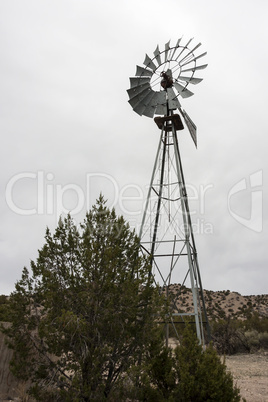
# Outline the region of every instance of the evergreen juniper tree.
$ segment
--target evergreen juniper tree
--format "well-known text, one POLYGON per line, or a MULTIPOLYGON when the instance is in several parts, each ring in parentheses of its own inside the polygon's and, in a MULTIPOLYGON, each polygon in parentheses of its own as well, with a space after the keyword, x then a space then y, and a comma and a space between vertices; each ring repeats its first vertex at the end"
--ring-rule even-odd
POLYGON ((19 378, 30 381, 32 385, 30 391, 39 401, 99 401, 107 399, 112 395, 117 395, 118 401, 129 368, 139 364, 154 334, 158 334, 158 325, 156 321, 163 304, 157 289, 148 279, 149 261, 139 255, 139 239, 122 217, 117 217, 114 210, 108 209, 102 196, 88 213, 79 230, 70 216, 60 220, 54 234, 47 229, 45 237, 45 245, 41 248, 36 262, 31 261, 31 272, 24 268, 21 279, 16 283, 16 289, 10 297, 10 319, 13 325, 5 332, 9 336, 10 346, 15 350, 12 362, 12 371, 19 378))

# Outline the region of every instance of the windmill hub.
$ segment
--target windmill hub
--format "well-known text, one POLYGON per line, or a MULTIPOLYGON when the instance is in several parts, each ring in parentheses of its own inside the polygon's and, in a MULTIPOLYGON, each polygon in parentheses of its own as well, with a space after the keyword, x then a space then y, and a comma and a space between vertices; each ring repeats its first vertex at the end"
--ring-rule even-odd
POLYGON ((162 81, 161 79, 161 85, 164 89, 171 88, 173 85, 173 81, 172 77, 165 72, 164 71, 161 73, 161 77, 163 77, 162 81))

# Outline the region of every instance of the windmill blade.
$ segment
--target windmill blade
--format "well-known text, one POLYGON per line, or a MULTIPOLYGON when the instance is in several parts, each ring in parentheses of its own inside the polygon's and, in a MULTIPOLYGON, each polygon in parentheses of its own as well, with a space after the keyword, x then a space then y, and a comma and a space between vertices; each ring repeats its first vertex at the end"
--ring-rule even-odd
POLYGON ((154 116, 157 105, 149 103, 145 109, 144 108, 143 115, 144 115, 148 117, 153 118, 154 116))
POLYGON ((128 88, 127 92, 129 96, 130 99, 134 97, 145 90, 149 88, 150 88, 150 84, 148 83, 146 83, 129 89, 128 88))
POLYGON ((130 82, 131 88, 132 88, 144 85, 146 83, 150 84, 150 77, 130 77, 130 82))
POLYGON ((170 56, 171 60, 172 60, 177 49, 178 48, 182 38, 179 38, 177 41, 177 42, 172 54, 171 53, 171 58, 170 56))
POLYGON ((153 118, 155 113, 156 107, 157 106, 151 107, 153 106, 148 106, 144 109, 143 114, 144 115, 148 117, 153 118))
POLYGON ((187 82, 195 85, 201 82, 204 79, 191 77, 179 76, 178 79, 179 80, 187 82))
POLYGON ((146 54, 145 59, 143 63, 147 68, 148 66, 151 70, 155 71, 157 69, 156 65, 155 65, 150 57, 146 54))
POLYGON ((168 41, 165 45, 165 62, 166 62, 168 57, 168 53, 170 49, 170 39, 169 42, 168 41))
POLYGON ((131 97, 128 101, 133 108, 139 103, 143 101, 150 93, 155 92, 149 87, 147 88, 146 88, 135 96, 131 97))
POLYGON ((164 91, 159 91, 161 92, 157 92, 154 100, 156 101, 157 105, 155 112, 155 114, 166 115, 167 113, 167 109, 166 92, 164 91))
POLYGON ((175 61, 179 60, 178 59, 181 55, 187 48, 187 47, 189 44, 193 39, 192 37, 182 49, 181 51, 176 58, 175 61))
POLYGON ((196 147, 197 149, 197 128, 196 126, 189 116, 186 112, 186 111, 180 108, 180 111, 182 115, 187 126, 191 136, 196 147))
POLYGON ((204 69, 209 65, 207 64, 203 65, 202 65, 186 69, 182 69, 181 72, 186 72, 190 71, 194 72, 196 70, 200 70, 204 69))
POLYGON ((156 96, 155 99, 157 104, 162 105, 160 104, 165 104, 166 102, 166 92, 164 91, 159 91, 161 92, 156 92, 156 96))
POLYGON ((193 56, 193 52, 202 45, 201 44, 200 42, 198 45, 197 45, 192 49, 188 52, 188 54, 183 57, 184 58, 180 60, 180 63, 186 59, 187 59, 187 57, 191 55, 193 56))
POLYGON ((194 38, 190 38, 190 39, 185 46, 186 49, 190 43, 194 38))
POLYGON ((166 96, 166 92, 164 91, 157 92, 153 91, 147 83, 148 87, 142 86, 137 87, 127 90, 128 93, 135 94, 128 101, 132 107, 134 111, 140 115, 144 115, 148 117, 153 117, 156 112, 156 108, 160 109, 159 110, 159 114, 166 114, 167 109, 166 104, 167 103, 166 96), (141 92, 136 93, 132 91, 138 90, 141 92))
POLYGON ((143 111, 144 111, 146 107, 147 106, 141 103, 140 103, 132 109, 134 110, 134 111, 141 116, 143 115, 143 111))
POLYGON ((152 91, 152 93, 147 95, 145 99, 144 98, 144 103, 148 106, 146 107, 156 108, 158 104, 160 104, 166 102, 166 96, 164 92, 163 91, 159 92, 152 91))
POLYGON ((133 102, 134 105, 133 108, 134 111, 140 115, 143 115, 144 113, 144 112, 149 105, 150 103, 150 99, 154 96, 155 92, 150 89, 147 93, 145 92, 142 94, 137 96, 135 100, 134 98, 130 100, 129 99, 129 103, 133 102), (135 105, 134 103, 135 101, 136 103, 135 105))
POLYGON ((152 100, 154 99, 156 94, 158 94, 155 91, 151 90, 150 93, 147 94, 143 99, 144 100, 142 100, 145 106, 148 107, 148 106, 153 107, 153 106, 156 107, 157 105, 157 103, 152 100))
POLYGON ((187 98, 193 95, 193 92, 190 91, 186 88, 178 83, 179 82, 174 82, 174 85, 177 90, 182 97, 183 98, 187 98))
POLYGON ((167 115, 167 105, 165 104, 163 105, 157 105, 156 109, 155 110, 155 114, 162 115, 167 115))
POLYGON ((134 75, 139 76, 145 77, 146 76, 147 76, 151 77, 153 74, 153 72, 149 70, 144 68, 137 65, 136 68, 136 74, 134 75))
POLYGON ((154 50, 154 55, 156 60, 158 64, 159 67, 161 64, 161 58, 158 44, 157 47, 155 51, 154 50))
POLYGON ((182 37, 178 39, 176 45, 176 47, 179 47, 180 43, 182 39, 182 37))
POLYGON ((155 91, 151 91, 150 93, 146 95, 142 102, 146 106, 143 112, 143 116, 144 115, 152 118, 154 115, 157 104, 157 103, 154 99, 156 98, 156 94, 157 94, 155 91))
POLYGON ((204 53, 200 55, 195 57, 189 61, 187 61, 184 63, 180 64, 181 66, 182 67, 194 61, 195 61, 200 58, 206 55, 207 53, 208 52, 204 52, 204 53))
POLYGON ((167 88, 168 105, 170 110, 173 110, 181 107, 180 102, 179 102, 173 89, 171 88, 167 88))

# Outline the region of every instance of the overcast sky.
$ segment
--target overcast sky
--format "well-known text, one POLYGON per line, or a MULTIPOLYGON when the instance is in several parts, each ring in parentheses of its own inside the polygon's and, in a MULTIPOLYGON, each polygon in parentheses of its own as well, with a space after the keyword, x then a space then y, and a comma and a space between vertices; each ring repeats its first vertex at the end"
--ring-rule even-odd
POLYGON ((55 229, 60 214, 70 211, 77 223, 82 222, 86 211, 102 191, 110 206, 114 205, 118 214, 123 214, 134 228, 139 226, 160 132, 151 118, 137 116, 128 103, 129 77, 135 74, 137 64, 142 65, 146 52, 151 57, 158 43, 161 50, 170 39, 173 46, 181 36, 186 40, 194 37, 193 43, 202 42, 202 51, 207 51, 206 61, 209 67, 200 74, 204 81, 193 88, 194 96, 180 101, 199 129, 197 151, 186 129, 179 134, 185 178, 192 191, 191 207, 197 229, 196 242, 204 289, 217 290, 230 289, 246 295, 267 293, 267 250, 268 244, 267 221, 267 150, 268 140, 267 133, 268 9, 268 0, 243 1, 118 0, 0 0, 0 90, 1 170, 0 236, 1 270, 0 294, 9 294, 14 288, 14 282, 20 278, 23 266, 28 266, 44 243, 45 228, 55 229), (206 233, 208 225, 213 231, 206 233))

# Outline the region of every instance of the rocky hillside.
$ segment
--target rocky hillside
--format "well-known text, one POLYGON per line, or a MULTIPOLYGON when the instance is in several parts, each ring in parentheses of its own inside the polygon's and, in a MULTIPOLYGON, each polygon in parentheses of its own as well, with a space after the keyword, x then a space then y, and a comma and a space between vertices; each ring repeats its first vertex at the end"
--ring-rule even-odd
MULTIPOLYGON (((230 317, 245 320, 248 316, 254 312, 264 317, 268 317, 268 294, 262 295, 243 296, 236 292, 231 292, 230 290, 216 291, 204 290, 204 297, 209 320, 222 319, 230 317)), ((192 310, 192 304, 193 306, 191 289, 185 287, 178 284, 170 285, 170 293, 174 295, 179 295, 179 299, 177 303, 177 306, 180 312, 187 312, 192 310)))

